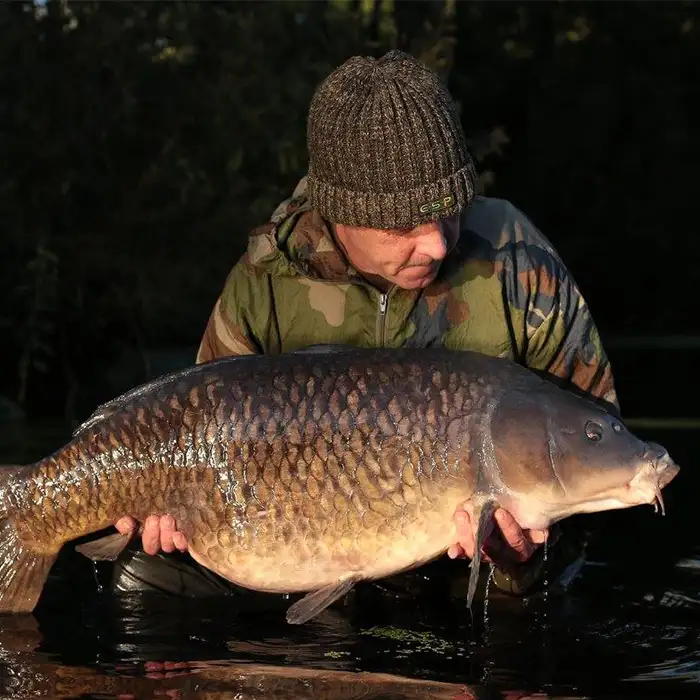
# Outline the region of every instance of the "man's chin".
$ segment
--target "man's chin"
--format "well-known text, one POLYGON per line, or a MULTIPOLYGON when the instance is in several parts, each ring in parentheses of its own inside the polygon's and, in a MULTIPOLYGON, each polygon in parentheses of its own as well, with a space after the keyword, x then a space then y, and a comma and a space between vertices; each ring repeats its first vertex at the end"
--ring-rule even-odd
POLYGON ((411 272, 410 268, 396 278, 396 284, 405 289, 419 289, 427 287, 436 278, 438 270, 431 268, 429 270, 421 269, 419 273, 418 268, 414 268, 415 272, 411 272))
POLYGON ((397 284, 405 289, 423 289, 429 285, 434 280, 437 275, 434 271, 429 274, 421 277, 405 278, 398 281, 397 284))

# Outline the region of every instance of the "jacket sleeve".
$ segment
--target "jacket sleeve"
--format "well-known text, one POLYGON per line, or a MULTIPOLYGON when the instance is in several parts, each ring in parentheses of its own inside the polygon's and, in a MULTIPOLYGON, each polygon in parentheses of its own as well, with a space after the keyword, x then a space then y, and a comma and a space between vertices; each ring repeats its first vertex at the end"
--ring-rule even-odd
POLYGON ((255 285, 245 268, 245 264, 242 260, 232 270, 226 280, 224 287, 211 312, 200 343, 196 358, 197 364, 227 356, 263 354, 263 347, 255 328, 261 321, 264 328, 269 317, 269 296, 260 285, 255 285))
POLYGON ((545 264, 535 265, 535 274, 530 276, 528 295, 530 300, 526 323, 527 327, 526 362, 533 369, 545 371, 570 387, 576 388, 604 403, 606 408, 619 416, 619 406, 610 361, 603 347, 599 332, 593 319, 589 308, 573 278, 562 261, 552 252, 545 264))

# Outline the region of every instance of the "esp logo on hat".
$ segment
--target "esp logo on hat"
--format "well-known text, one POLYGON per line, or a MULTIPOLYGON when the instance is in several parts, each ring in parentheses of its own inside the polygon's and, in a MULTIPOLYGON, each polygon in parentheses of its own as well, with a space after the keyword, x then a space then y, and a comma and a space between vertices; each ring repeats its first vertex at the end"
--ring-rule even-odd
POLYGON ((454 204, 455 200, 454 196, 451 194, 446 196, 420 205, 419 210, 421 214, 425 214, 434 213, 448 208, 454 204))

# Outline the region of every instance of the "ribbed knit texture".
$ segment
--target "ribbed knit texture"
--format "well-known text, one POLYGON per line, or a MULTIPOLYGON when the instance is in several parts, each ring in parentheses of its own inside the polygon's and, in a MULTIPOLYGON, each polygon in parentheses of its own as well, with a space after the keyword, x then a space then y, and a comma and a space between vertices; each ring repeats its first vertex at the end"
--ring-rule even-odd
POLYGON ((439 76, 408 54, 395 50, 379 58, 354 56, 333 71, 317 88, 310 106, 307 132, 309 156, 308 199, 323 217, 334 223, 383 229, 412 228, 420 224, 454 214, 472 202, 476 176, 454 102, 439 76))

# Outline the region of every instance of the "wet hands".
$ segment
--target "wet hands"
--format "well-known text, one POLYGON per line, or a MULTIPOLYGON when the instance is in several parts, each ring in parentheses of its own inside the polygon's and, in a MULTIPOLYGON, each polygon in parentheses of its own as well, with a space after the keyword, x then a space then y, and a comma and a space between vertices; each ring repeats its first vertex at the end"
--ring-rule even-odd
MULTIPOLYGON (((523 530, 508 511, 500 508, 495 511, 490 531, 482 549, 483 559, 501 567, 513 562, 520 563, 528 560, 538 547, 548 539, 549 530, 523 530), (498 525, 499 532, 494 532, 494 523, 498 525)), ((153 556, 160 551, 170 553, 176 550, 187 553, 188 547, 186 536, 176 529, 174 518, 169 515, 150 515, 139 530, 137 521, 128 515, 120 518, 115 525, 119 533, 125 535, 141 531, 144 552, 153 556)), ((447 553, 450 558, 473 558, 474 554, 475 532, 467 509, 457 509, 454 516, 457 533, 457 542, 450 547, 447 553)))
MULTIPOLYGON (((500 568, 505 567, 510 563, 520 563, 528 560, 539 546, 548 540, 549 530, 522 530, 510 513, 499 507, 495 512, 488 535, 482 548, 482 559, 491 562, 500 568), (494 523, 498 525, 499 532, 494 530, 494 523)), ((466 509, 456 509, 454 517, 457 533, 457 542, 450 547, 447 553, 450 558, 473 558, 474 552, 476 523, 472 527, 472 521, 466 509)))
MULTIPOLYGON (((184 533, 177 531, 174 518, 169 515, 149 515, 140 531, 144 550, 147 554, 154 555, 161 551, 168 553, 178 550, 182 552, 188 552, 187 540, 184 533)), ((119 533, 124 535, 136 533, 139 529, 137 521, 129 516, 125 516, 116 521, 115 526, 119 533)))

